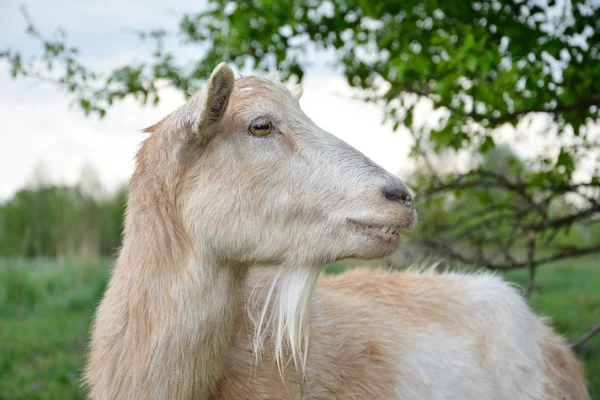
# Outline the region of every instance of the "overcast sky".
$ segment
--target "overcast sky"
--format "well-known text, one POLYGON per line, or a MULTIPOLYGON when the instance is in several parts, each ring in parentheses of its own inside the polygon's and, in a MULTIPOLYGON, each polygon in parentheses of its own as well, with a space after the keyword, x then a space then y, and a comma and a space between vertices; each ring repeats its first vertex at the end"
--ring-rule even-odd
MULTIPOLYGON (((71 106, 68 96, 51 85, 30 80, 12 80, 7 71, 7 64, 0 62, 0 118, 2 125, 0 132, 0 200, 5 200, 29 180, 36 165, 42 164, 54 182, 73 182, 77 180, 84 165, 89 164, 96 169, 104 185, 110 189, 125 181, 132 172, 133 160, 138 144, 145 136, 139 130, 152 124, 182 104, 183 98, 174 90, 163 93, 163 100, 158 107, 142 107, 133 102, 120 103, 111 109, 105 119, 99 120, 95 117, 86 118, 78 108, 71 106)), ((50 34, 60 25, 69 33, 69 42, 80 47, 87 64, 95 68, 108 68, 131 60, 143 58, 147 51, 125 28, 175 27, 178 13, 198 9, 198 1, 175 0, 170 2, 152 0, 141 3, 110 0, 105 1, 31 0, 26 3, 29 12, 41 31, 50 34)), ((325 59, 318 59, 306 75, 303 83, 304 93, 300 103, 307 115, 323 128, 343 139, 392 172, 401 174, 406 168, 410 142, 406 130, 393 133, 390 126, 382 125, 382 114, 379 108, 353 99, 344 78, 332 71, 325 59)), ((25 36, 25 22, 19 11, 20 0, 1 0, 0 5, 0 49, 8 47, 32 52, 37 49, 35 42, 25 36)))

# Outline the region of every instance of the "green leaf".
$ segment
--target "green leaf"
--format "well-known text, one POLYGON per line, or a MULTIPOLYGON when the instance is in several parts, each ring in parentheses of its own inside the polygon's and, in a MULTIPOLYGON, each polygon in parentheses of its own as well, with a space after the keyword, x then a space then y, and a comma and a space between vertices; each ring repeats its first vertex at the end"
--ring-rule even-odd
POLYGON ((488 152, 492 149, 495 148, 496 145, 492 137, 490 136, 486 136, 480 147, 480 151, 483 153, 487 153, 488 152))

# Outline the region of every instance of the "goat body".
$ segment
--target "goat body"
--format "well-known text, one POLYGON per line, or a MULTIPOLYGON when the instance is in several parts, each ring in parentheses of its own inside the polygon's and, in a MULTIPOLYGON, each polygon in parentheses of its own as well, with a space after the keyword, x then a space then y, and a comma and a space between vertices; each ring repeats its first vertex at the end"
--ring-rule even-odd
POLYGON ((336 277, 319 277, 324 264, 347 258, 374 259, 390 255, 400 244, 399 234, 416 226, 416 215, 411 196, 403 182, 339 139, 318 127, 300 109, 298 98, 279 82, 254 76, 236 80, 230 67, 221 63, 209 78, 207 87, 162 121, 147 129, 150 134, 140 148, 130 185, 123 244, 106 292, 96 314, 85 375, 92 400, 249 399, 578 399, 588 399, 581 369, 568 348, 528 307, 515 290, 495 276, 479 275, 355 272, 336 277), (277 269, 249 271, 253 265, 278 265, 277 269))
POLYGON ((319 279, 313 300, 310 324, 310 343, 305 369, 298 372, 291 361, 280 376, 271 348, 267 345, 260 363, 256 365, 252 345, 252 324, 248 317, 257 313, 254 307, 263 308, 265 290, 273 272, 257 269, 251 272, 247 290, 246 308, 239 315, 235 338, 228 354, 225 378, 220 382, 215 399, 412 399, 510 400, 531 399, 588 399, 583 372, 578 362, 561 338, 532 312, 520 294, 496 275, 420 272, 388 272, 356 270, 337 276, 323 276, 319 279))

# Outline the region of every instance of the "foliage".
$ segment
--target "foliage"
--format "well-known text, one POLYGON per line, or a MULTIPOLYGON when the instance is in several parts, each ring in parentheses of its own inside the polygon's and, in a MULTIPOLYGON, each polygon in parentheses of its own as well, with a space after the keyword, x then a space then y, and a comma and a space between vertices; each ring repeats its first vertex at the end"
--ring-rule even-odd
POLYGON ((112 196, 98 197, 83 190, 81 185, 71 187, 65 186, 46 185, 36 188, 22 189, 4 204, 0 205, 0 256, 41 257, 57 257, 80 256, 97 258, 101 255, 112 256, 120 245, 126 196, 126 192, 123 188, 112 196))
POLYGON ((417 193, 423 193, 426 199, 421 210, 421 218, 429 223, 422 225, 417 240, 466 264, 483 266, 494 269, 507 269, 537 265, 560 259, 597 252, 599 247, 600 220, 593 205, 593 196, 582 208, 581 199, 572 197, 578 184, 572 187, 556 186, 547 181, 543 187, 533 188, 530 183, 540 174, 531 161, 524 161, 515 155, 509 146, 498 146, 483 155, 479 167, 464 174, 455 174, 452 180, 441 182, 436 172, 424 167, 411 178, 417 193), (527 253, 531 246, 536 252, 530 259, 527 253))

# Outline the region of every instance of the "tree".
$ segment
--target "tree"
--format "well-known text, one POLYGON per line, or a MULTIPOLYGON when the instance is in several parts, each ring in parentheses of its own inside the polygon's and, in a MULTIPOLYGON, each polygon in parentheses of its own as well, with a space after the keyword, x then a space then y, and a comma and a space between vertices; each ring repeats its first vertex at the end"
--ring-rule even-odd
POLYGON ((43 170, 39 165, 35 169, 33 182, 28 187, 19 191, 10 199, 0 206, 0 257, 12 256, 23 257, 84 257, 93 259, 101 256, 113 256, 121 242, 126 199, 126 191, 123 187, 113 194, 105 193, 95 171, 88 165, 82 169, 81 179, 76 185, 70 186, 53 184, 39 172, 43 170))
POLYGON ((367 0, 298 1, 246 0, 209 0, 206 10, 181 16, 178 32, 171 34, 162 29, 139 33, 140 39, 156 41, 156 48, 149 62, 125 65, 104 75, 80 63, 78 50, 67 45, 65 34, 49 39, 41 34, 26 14, 29 34, 39 39, 43 52, 26 63, 19 52, 8 48, 4 53, 14 75, 50 80, 70 91, 85 112, 103 114, 118 100, 131 96, 143 102, 159 102, 159 85, 166 83, 189 95, 195 91, 218 62, 226 61, 236 66, 262 70, 280 69, 284 77, 302 78, 306 63, 303 56, 311 48, 331 51, 351 86, 363 89, 364 100, 379 104, 396 130, 401 124, 409 129, 415 140, 412 155, 423 171, 418 189, 422 210, 432 214, 437 204, 457 202, 466 192, 477 199, 472 209, 456 211, 452 224, 438 224, 435 217, 426 222, 434 228, 422 243, 455 259, 491 269, 529 267, 532 289, 535 267, 554 260, 600 252, 600 238, 572 242, 567 246, 556 246, 556 240, 575 226, 596 230, 600 213, 600 138, 598 126, 600 114, 600 3, 589 0, 536 1, 532 0, 413 0, 378 2, 367 0), (510 170, 501 171, 482 161, 502 141, 504 131, 512 129, 519 135, 538 124, 540 149, 533 156, 505 166, 510 170), (431 161, 440 151, 470 155, 468 168, 440 172, 431 161), (200 49, 201 56, 189 64, 178 62, 173 49, 165 46, 164 38, 175 34, 181 45, 200 49), (430 110, 423 119, 423 109, 430 110))

